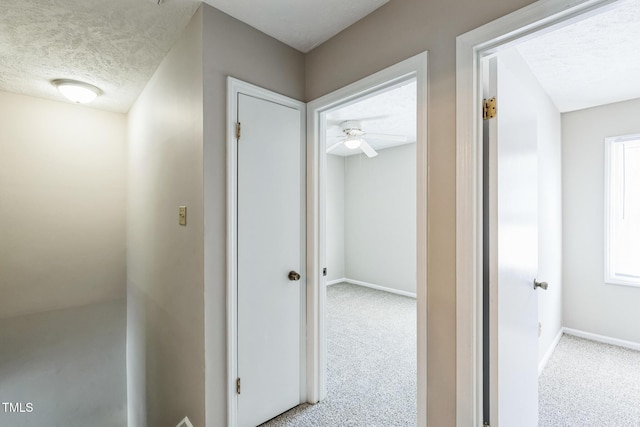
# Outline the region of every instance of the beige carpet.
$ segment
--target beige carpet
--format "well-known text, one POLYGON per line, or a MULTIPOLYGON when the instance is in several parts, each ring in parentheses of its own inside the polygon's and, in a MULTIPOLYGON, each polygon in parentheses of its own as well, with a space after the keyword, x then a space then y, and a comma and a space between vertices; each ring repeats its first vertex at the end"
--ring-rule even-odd
POLYGON ((342 426, 383 427, 416 426, 416 308, 415 299, 349 284, 337 284, 328 287, 328 326, 327 330, 328 358, 327 398, 316 405, 302 405, 262 425, 268 427, 338 427, 342 426))
POLYGON ((564 334, 547 366, 539 378, 539 427, 640 427, 640 352, 579 338, 564 334))

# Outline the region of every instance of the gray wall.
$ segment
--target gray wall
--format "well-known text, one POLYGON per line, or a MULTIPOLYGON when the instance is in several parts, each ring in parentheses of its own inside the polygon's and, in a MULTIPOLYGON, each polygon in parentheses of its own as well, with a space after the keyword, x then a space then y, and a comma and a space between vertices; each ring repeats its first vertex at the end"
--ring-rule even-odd
POLYGON ((196 14, 154 74, 129 113, 129 180, 127 229, 128 263, 127 294, 129 299, 127 332, 128 352, 128 382, 130 415, 129 426, 144 427, 145 412, 147 426, 174 426, 187 415, 196 426, 203 426, 205 421, 204 338, 204 294, 203 137, 202 10, 196 14), (181 204, 187 206, 187 226, 178 225, 178 208, 181 204))
POLYGON ((227 372, 226 349, 226 158, 226 129, 227 75, 300 100, 304 99, 304 58, 301 53, 207 5, 203 5, 204 19, 204 153, 204 190, 205 222, 204 227, 205 243, 205 282, 206 362, 207 426, 214 427, 226 425, 226 382, 227 372))
POLYGON ((604 284, 604 138, 612 136, 640 133, 640 99, 562 114, 563 137, 562 158, 563 176, 564 276, 564 326, 587 332, 640 343, 640 287, 604 284))
POLYGON ((346 278, 345 261, 345 157, 334 155, 327 155, 326 202, 326 259, 328 272, 326 280, 328 282, 344 278, 346 278))
POLYGON ((226 165, 226 79, 229 75, 298 99, 304 98, 304 62, 302 54, 209 6, 202 5, 181 37, 156 72, 129 114, 130 155, 128 236, 129 250, 129 267, 128 382, 130 404, 142 409, 130 411, 130 426, 144 426, 146 409, 146 426, 173 425, 186 415, 198 426, 210 426, 220 426, 226 422, 226 165), (188 205, 187 227, 180 227, 177 222, 178 205, 188 205))
POLYGON ((368 158, 363 154, 346 157, 345 172, 345 254, 346 278, 411 293, 416 293, 416 144, 406 144, 397 147, 380 150, 379 155, 373 158, 368 158))
POLYGON ((429 50, 428 173, 428 259, 422 260, 428 266, 428 425, 450 427, 455 425, 456 382, 455 365, 456 358, 455 241, 455 94, 455 40, 457 36, 529 4, 531 0, 489 0, 480 2, 471 0, 437 1, 413 0, 393 0, 306 55, 306 100, 312 100, 425 50, 429 50))
POLYGON ((31 427, 54 426, 77 427, 95 426, 106 427, 122 427, 126 424, 125 327, 126 311, 124 299, 85 306, 16 317, 0 320, 0 402, 32 402, 34 412, 23 414, 8 414, 0 407, 0 426, 31 427))
POLYGON ((77 105, 0 92, 0 318, 89 304, 124 297, 125 286, 126 117, 120 114, 101 111, 77 105))

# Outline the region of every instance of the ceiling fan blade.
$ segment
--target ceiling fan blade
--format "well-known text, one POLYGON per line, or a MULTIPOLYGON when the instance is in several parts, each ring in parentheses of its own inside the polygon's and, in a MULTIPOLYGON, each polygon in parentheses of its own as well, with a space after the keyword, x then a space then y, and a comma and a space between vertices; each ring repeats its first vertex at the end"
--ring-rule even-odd
POLYGON ((407 136, 401 135, 382 134, 374 133, 366 133, 367 138, 371 139, 382 140, 393 142, 405 142, 408 140, 407 136))
POLYGON ((339 119, 327 119, 326 125, 327 123, 327 128, 335 126, 336 127, 340 127, 340 124, 345 120, 339 119))
POLYGON ((344 143, 344 139, 343 139, 327 148, 326 153, 328 153, 336 149, 336 148, 344 143))
POLYGON ((384 115, 382 115, 365 117, 354 119, 352 120, 363 121, 368 121, 381 120, 390 117, 389 113, 384 115))
POLYGON ((378 154, 365 140, 361 140, 360 148, 364 153, 366 155, 370 158, 372 158, 378 155, 378 154))
MULTIPOLYGON (((367 121, 382 120, 391 116, 387 114, 385 115, 371 116, 367 117, 357 118, 349 118, 351 116, 347 116, 348 118, 328 118, 326 122, 328 127, 339 126, 346 121, 367 121)), ((341 113, 338 117, 345 117, 341 113)))

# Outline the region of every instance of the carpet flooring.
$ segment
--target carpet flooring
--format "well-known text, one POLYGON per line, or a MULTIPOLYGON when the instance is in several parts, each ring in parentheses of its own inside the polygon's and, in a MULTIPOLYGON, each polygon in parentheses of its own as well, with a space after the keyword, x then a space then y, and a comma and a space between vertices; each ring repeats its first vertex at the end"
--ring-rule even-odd
POLYGON ((539 378, 539 427, 640 427, 640 352, 580 338, 565 334, 561 339, 549 362, 539 378))
POLYGON ((327 343, 328 347, 327 398, 316 405, 303 404, 263 424, 266 427, 396 427, 416 425, 416 312, 415 299, 345 283, 327 287, 327 343))

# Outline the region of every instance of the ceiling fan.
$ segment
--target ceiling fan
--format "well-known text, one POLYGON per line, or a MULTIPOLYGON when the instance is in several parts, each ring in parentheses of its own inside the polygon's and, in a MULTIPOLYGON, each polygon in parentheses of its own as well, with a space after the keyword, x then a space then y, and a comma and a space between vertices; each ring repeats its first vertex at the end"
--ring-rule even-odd
POLYGON ((345 136, 344 138, 327 148, 326 152, 329 153, 342 145, 351 150, 359 149, 370 158, 374 157, 378 154, 364 138, 365 134, 370 139, 376 139, 399 142, 406 142, 407 138, 408 137, 399 135, 377 134, 367 133, 362 130, 361 122, 357 120, 350 120, 341 122, 340 126, 345 136))

